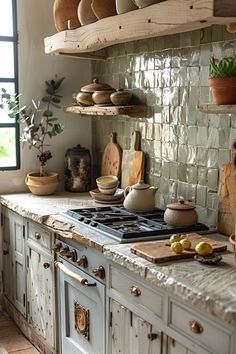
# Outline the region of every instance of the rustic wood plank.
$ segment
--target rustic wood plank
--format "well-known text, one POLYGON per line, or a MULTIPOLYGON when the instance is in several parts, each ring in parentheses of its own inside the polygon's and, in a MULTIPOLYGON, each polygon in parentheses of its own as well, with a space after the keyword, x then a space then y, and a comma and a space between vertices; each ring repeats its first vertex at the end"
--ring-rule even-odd
POLYGON ((203 104, 198 105, 198 110, 204 113, 213 114, 225 114, 236 113, 236 105, 219 105, 207 103, 203 104))
POLYGON ((101 116, 106 115, 110 116, 119 115, 126 115, 132 117, 143 117, 147 115, 147 106, 143 105, 120 106, 110 106, 104 107, 92 106, 86 107, 74 105, 75 106, 65 107, 64 110, 65 112, 86 115, 97 115, 101 116))
POLYGON ((94 51, 116 44, 130 41, 190 31, 209 26, 212 24, 226 24, 232 22, 236 22, 236 6, 233 6, 233 0, 172 0, 168 0, 163 2, 127 13, 106 18, 85 26, 72 30, 60 32, 50 37, 45 38, 45 52, 49 54, 76 53, 82 53, 94 51))

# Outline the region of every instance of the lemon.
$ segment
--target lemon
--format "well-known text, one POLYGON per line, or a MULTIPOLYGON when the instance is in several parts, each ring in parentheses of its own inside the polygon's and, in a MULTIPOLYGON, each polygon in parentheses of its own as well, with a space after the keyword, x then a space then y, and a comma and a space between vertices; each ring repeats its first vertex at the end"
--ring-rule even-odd
POLYGON ((202 256, 206 256, 212 254, 213 250, 212 246, 208 243, 203 241, 199 243, 198 243, 195 248, 196 253, 197 253, 202 256))
POLYGON ((187 239, 181 239, 180 242, 184 250, 187 250, 191 248, 191 242, 187 239))
POLYGON ((176 253, 182 253, 183 249, 183 247, 181 243, 179 242, 173 242, 171 245, 171 250, 176 253))
POLYGON ((179 242, 181 238, 181 235, 179 234, 172 234, 170 238, 171 239, 169 239, 171 244, 175 242, 179 242))

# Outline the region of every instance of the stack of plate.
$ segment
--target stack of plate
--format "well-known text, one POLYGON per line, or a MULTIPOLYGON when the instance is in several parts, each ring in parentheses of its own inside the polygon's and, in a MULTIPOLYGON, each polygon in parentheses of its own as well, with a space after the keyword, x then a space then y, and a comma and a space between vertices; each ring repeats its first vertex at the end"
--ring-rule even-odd
POLYGON ((122 189, 117 189, 114 195, 105 194, 101 193, 98 189, 94 189, 89 192, 92 198, 97 202, 103 204, 119 204, 123 202, 124 198, 124 190, 122 189))

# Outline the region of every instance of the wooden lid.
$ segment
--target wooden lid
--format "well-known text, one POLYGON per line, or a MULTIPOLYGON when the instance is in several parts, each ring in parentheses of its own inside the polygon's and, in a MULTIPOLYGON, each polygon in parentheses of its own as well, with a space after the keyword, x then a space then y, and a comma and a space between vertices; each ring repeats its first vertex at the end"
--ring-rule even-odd
POLYGON ((167 205, 167 208, 174 210, 191 210, 195 209, 195 206, 193 205, 187 204, 183 201, 185 200, 180 200, 176 203, 170 204, 167 205))
POLYGON ((85 92, 92 93, 96 91, 111 90, 112 88, 109 84, 103 83, 99 83, 99 81, 96 77, 91 84, 83 86, 81 89, 81 92, 85 92))

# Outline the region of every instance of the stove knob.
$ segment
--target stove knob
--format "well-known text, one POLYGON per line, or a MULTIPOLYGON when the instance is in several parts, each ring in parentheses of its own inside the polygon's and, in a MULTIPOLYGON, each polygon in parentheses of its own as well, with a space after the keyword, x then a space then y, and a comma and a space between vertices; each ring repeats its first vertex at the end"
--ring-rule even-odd
POLYGON ((93 222, 92 221, 91 226, 95 227, 99 224, 97 222, 93 222))
POLYGON ((76 264, 77 262, 78 266, 80 266, 84 268, 87 268, 88 266, 88 261, 86 256, 84 255, 82 256, 80 257, 82 258, 77 259, 76 264))
POLYGON ((99 266, 99 267, 92 270, 92 272, 95 276, 100 278, 103 279, 105 278, 105 270, 103 266, 99 266))
POLYGON ((62 246, 59 251, 60 255, 65 256, 68 251, 69 251, 69 247, 67 246, 62 246))
POLYGON ((66 257, 70 260, 74 262, 76 262, 77 258, 77 254, 76 250, 72 249, 74 250, 67 252, 66 257))
POLYGON ((89 219, 85 219, 87 220, 84 220, 85 225, 86 224, 90 224, 90 220, 89 219))
POLYGON ((52 247, 53 251, 57 252, 60 251, 60 250, 62 246, 63 245, 59 242, 60 243, 55 243, 52 247))

